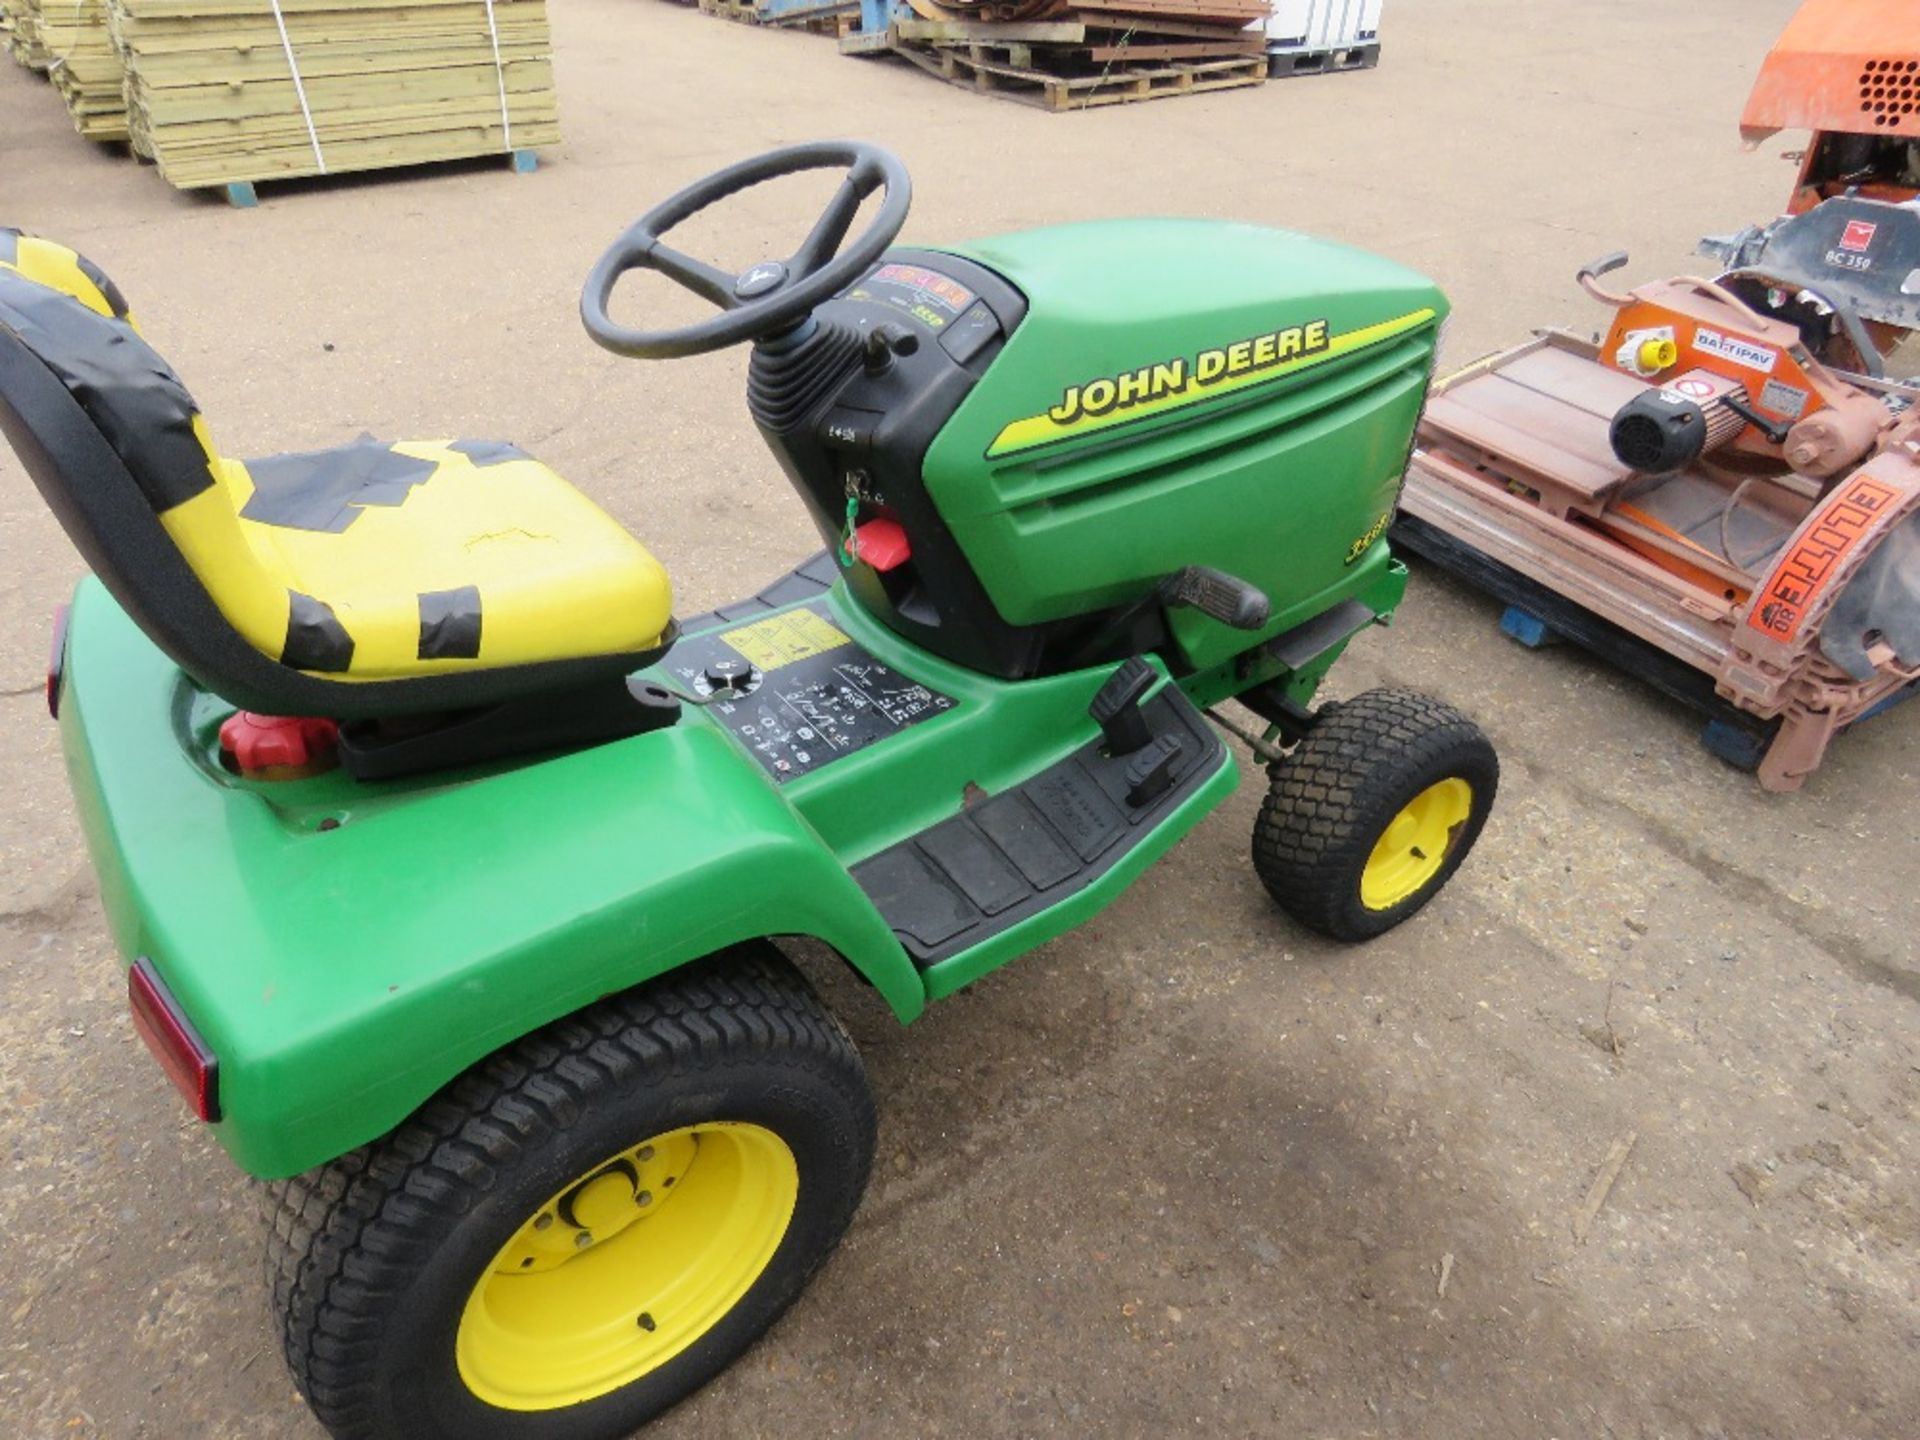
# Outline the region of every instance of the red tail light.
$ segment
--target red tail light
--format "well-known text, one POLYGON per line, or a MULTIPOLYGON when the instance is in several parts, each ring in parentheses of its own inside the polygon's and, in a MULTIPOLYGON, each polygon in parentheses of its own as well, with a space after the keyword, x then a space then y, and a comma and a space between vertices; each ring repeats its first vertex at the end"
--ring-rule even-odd
POLYGON ((58 720, 60 693, 62 684, 70 608, 63 605, 55 611, 52 642, 46 678, 46 700, 49 712, 53 719, 58 720))
POLYGON ((129 1000, 135 1029, 202 1122, 213 1122, 220 1118, 218 1099, 218 1061, 192 1027, 148 959, 142 958, 129 970, 129 1000))

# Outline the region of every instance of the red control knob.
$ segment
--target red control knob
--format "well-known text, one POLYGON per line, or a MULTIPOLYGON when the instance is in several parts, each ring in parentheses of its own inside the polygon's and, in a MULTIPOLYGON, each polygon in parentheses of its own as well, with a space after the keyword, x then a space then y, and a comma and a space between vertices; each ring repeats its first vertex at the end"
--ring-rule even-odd
POLYGON ((906 532, 898 522, 889 518, 876 518, 859 525, 854 533, 851 553, 859 561, 882 573, 893 570, 910 558, 911 548, 906 532))
POLYGON ((223 723, 219 732, 222 748, 244 777, 263 780, 298 779, 323 772, 335 764, 339 727, 335 720, 315 717, 281 717, 238 711, 223 723))

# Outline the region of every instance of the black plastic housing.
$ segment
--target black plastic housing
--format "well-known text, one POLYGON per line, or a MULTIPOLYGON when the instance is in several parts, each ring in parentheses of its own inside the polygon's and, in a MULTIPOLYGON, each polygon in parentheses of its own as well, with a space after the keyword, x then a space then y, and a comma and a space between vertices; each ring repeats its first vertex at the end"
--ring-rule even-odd
POLYGON ((1667 474, 1693 463, 1705 450, 1709 428, 1702 408, 1685 397, 1652 387, 1621 406, 1610 426, 1610 442, 1617 459, 1634 471, 1654 475, 1667 474))
POLYGON ((1023 627, 1002 618, 924 488, 922 465, 928 449, 1026 314, 1027 298, 1003 277, 966 259, 937 252, 894 249, 860 282, 819 308, 800 331, 756 346, 749 368, 749 407, 770 449, 800 495, 829 550, 839 555, 852 497, 856 524, 883 516, 901 524, 912 548, 909 560, 884 574, 858 561, 845 571, 849 589, 866 610, 905 639, 943 658, 998 677, 1021 678, 1149 649, 1165 626, 1157 613, 1118 629, 1099 655, 1085 655, 1083 643, 1108 613, 1023 627), (904 271, 929 277, 922 292, 889 277, 904 271))

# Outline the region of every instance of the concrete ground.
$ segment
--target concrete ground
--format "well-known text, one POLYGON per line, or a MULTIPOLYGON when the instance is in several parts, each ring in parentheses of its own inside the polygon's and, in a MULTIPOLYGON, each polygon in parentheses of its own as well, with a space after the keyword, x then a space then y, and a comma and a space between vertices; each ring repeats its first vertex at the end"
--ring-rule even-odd
MULTIPOLYGON (((1441 693, 1482 720, 1506 764, 1496 819, 1455 884, 1415 922, 1367 948, 1342 951, 1304 935, 1270 907, 1245 858, 1259 787, 1251 782, 1116 906, 902 1031, 847 984, 825 977, 868 1055, 882 1106, 882 1158, 846 1246, 787 1320, 739 1366, 656 1428, 658 1436, 907 1436, 1910 1437, 1920 1432, 1920 1004, 1916 712, 1846 736, 1804 795, 1770 796, 1705 754, 1680 710, 1576 653, 1528 654, 1498 636, 1492 604, 1423 570, 1394 629, 1368 637, 1334 675, 1335 694, 1393 681, 1441 693), (1582 1243, 1573 1224, 1617 1144, 1637 1137, 1582 1243)), ((1435 274, 1456 301, 1448 358, 1461 362, 1546 322, 1593 322, 1570 277, 1580 261, 1625 246, 1640 276, 1685 270, 1693 236, 1772 215, 1788 188, 1787 136, 1744 155, 1734 129, 1744 92, 1790 0, 1706 0, 1662 6, 1496 0, 1390 5, 1378 71, 1061 117, 969 95, 897 64, 842 60, 829 40, 731 26, 659 0, 565 0, 553 10, 566 142, 528 178, 491 166, 271 189, 253 213, 170 191, 151 170, 77 140, 43 81, 0 65, 0 219, 72 241, 116 276, 235 454, 336 443, 359 433, 493 434, 531 447, 641 533, 674 572, 684 613, 756 588, 816 541, 741 412, 743 352, 655 367, 613 360, 581 335, 574 294, 594 255, 634 214, 688 179, 766 146, 830 133, 872 137, 900 151, 919 183, 908 239, 956 238, 1086 216, 1177 210, 1306 228, 1370 246, 1435 274)), ((253 1196, 134 1041, 39 690, 49 617, 81 567, 10 455, 0 464, 0 1430, 10 1436, 316 1440, 266 1326, 253 1196)), ((771 196, 707 239, 735 266, 792 245, 812 198, 771 196)))

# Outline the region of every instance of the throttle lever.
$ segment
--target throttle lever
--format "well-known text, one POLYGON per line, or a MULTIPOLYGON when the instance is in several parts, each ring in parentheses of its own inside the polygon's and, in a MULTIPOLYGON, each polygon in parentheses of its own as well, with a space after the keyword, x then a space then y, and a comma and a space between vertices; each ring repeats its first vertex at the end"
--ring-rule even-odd
POLYGON ((881 322, 868 332, 864 345, 864 365, 868 374, 878 376, 890 369, 896 356, 905 357, 915 354, 919 347, 919 337, 905 326, 890 322, 881 322))
POLYGON ((1266 624, 1271 615, 1271 603, 1266 593, 1248 582, 1213 567, 1187 566, 1162 580, 1157 588, 1162 603, 1193 608, 1230 627, 1242 630, 1258 630, 1266 624))

